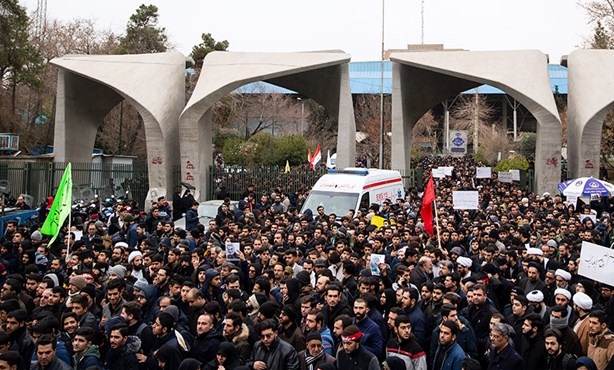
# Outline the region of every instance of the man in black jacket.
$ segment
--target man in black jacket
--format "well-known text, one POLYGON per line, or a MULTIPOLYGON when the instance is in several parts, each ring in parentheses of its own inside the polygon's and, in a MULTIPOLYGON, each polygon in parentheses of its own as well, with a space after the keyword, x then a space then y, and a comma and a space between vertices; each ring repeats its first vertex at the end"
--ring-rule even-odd
POLYGON ((488 302, 487 295, 487 289, 485 285, 481 284, 474 285, 472 290, 473 294, 473 305, 469 307, 469 313, 468 317, 472 327, 473 327, 477 341, 478 354, 486 353, 488 338, 490 334, 490 327, 489 329, 490 319, 494 313, 499 312, 488 302))
POLYGON ((136 353, 140 350, 141 343, 138 337, 128 335, 128 326, 121 324, 113 327, 109 335, 110 349, 106 357, 105 368, 109 370, 139 370, 139 363, 136 357, 136 353))
POLYGON ((209 314, 201 314, 197 320, 197 325, 196 329, 197 335, 191 348, 189 353, 189 357, 194 358, 205 364, 209 362, 215 358, 221 339, 221 335, 214 327, 214 317, 209 314))
POLYGON ((296 350, 289 344, 278 337, 277 326, 273 320, 265 319, 257 327, 261 340, 256 343, 253 349, 251 358, 246 365, 250 368, 257 370, 273 369, 280 370, 294 370, 299 369, 299 363, 296 350))
POLYGON ((379 370, 380 366, 377 357, 360 345, 360 340, 363 335, 360 331, 358 327, 354 325, 351 325, 343 330, 342 339, 343 351, 339 351, 337 355, 337 369, 344 369, 367 370, 379 370))

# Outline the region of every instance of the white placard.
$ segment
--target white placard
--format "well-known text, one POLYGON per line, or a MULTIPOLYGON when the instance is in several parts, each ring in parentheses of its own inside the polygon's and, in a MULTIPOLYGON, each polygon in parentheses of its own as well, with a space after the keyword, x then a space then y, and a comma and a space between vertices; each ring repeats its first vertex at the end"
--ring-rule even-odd
POLYGON ((520 181, 520 170, 509 170, 509 171, 512 175, 512 180, 515 181, 520 181))
POLYGON ((433 168, 432 171, 433 178, 445 178, 445 171, 443 167, 439 168, 433 168))
POLYGON ((75 230, 76 231, 71 231, 74 233, 75 237, 74 241, 75 240, 76 241, 81 239, 83 235, 83 231, 75 230))
POLYGON ((453 208, 456 209, 462 210, 479 209, 479 196, 478 191, 453 191, 453 208))
POLYGON ((498 178, 499 182, 508 183, 512 183, 513 179, 512 178, 512 174, 513 173, 500 171, 499 173, 498 171, 498 178))
POLYGON ((580 214, 581 222, 582 222, 587 218, 591 219, 593 222, 593 224, 596 224, 597 218, 596 220, 596 215, 592 214, 580 214))
POLYGON ((445 176, 452 176, 452 173, 454 169, 453 165, 448 167, 439 167, 444 170, 445 176))
POLYGON ((491 178, 492 173, 491 172, 491 167, 477 167, 476 170, 476 178, 491 178))
POLYGON ((578 197, 567 197, 567 205, 573 205, 575 210, 575 207, 576 209, 578 197))
POLYGON ((578 274, 597 281, 611 285, 614 285, 614 276, 611 272, 614 267, 614 250, 589 242, 583 241, 581 249, 579 269, 578 274))

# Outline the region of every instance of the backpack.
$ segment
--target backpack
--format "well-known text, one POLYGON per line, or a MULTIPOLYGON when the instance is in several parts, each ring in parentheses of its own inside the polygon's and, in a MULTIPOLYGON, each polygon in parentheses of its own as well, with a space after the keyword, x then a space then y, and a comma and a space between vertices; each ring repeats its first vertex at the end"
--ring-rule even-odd
POLYGON ((140 337, 142 332, 148 325, 143 322, 142 322, 137 329, 136 333, 134 334, 138 337, 140 337))
POLYGON ((568 353, 563 356, 562 363, 562 370, 573 369, 575 369, 575 365, 577 357, 576 355, 569 353, 568 353))

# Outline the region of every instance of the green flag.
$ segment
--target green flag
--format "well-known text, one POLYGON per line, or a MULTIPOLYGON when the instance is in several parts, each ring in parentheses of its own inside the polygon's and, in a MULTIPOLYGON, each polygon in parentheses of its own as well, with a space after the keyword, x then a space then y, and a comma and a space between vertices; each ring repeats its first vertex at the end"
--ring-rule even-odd
POLYGON ((48 215, 41 229, 41 234, 51 235, 52 237, 49 243, 50 246, 57 237, 62 226, 66 218, 70 215, 72 202, 72 188, 71 163, 68 163, 63 175, 55 196, 54 200, 48 215))

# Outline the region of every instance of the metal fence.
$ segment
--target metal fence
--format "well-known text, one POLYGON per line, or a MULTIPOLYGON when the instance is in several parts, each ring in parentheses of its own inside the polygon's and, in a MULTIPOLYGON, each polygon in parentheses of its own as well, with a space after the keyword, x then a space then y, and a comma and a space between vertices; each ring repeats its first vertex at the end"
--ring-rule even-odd
MULTIPOLYGON (((234 200, 239 200, 241 196, 246 190, 248 185, 253 184, 255 193, 260 194, 264 192, 270 193, 277 187, 282 187, 285 192, 288 193, 312 187, 319 178, 328 171, 324 168, 320 168, 314 171, 303 167, 299 168, 292 168, 289 173, 285 173, 284 167, 272 166, 274 167, 265 167, 255 166, 251 167, 235 166, 228 166, 224 167, 210 166, 209 176, 208 180, 209 186, 209 194, 207 194, 207 199, 222 199, 226 196, 234 200)), ((422 187, 422 169, 412 169, 410 170, 401 172, 406 187, 415 186, 422 187)))
MULTIPOLYGON (((93 199, 97 195, 102 199, 112 196, 116 197, 127 196, 143 205, 149 188, 147 162, 134 162, 130 164, 73 163, 72 164, 73 200, 81 200, 88 201, 93 199)), ((1 160, 0 165, 0 186, 5 188, 6 192, 15 197, 20 194, 26 194, 32 197, 32 206, 37 206, 47 197, 55 193, 67 164, 54 162, 1 160)))

